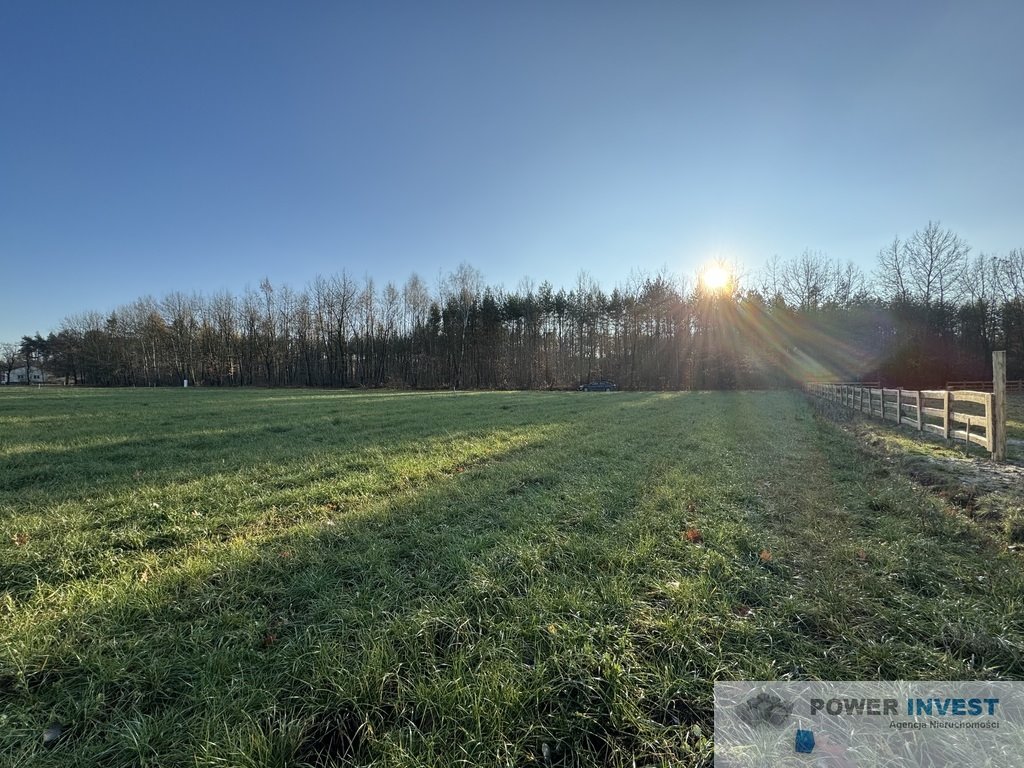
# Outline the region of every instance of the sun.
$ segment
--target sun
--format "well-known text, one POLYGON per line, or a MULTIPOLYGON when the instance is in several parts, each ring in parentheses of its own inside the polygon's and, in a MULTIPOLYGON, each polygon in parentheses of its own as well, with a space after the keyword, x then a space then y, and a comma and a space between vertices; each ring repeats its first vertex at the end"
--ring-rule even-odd
POLYGON ((708 264, 701 270, 699 279, 702 286, 709 292, 719 293, 725 291, 732 282, 733 276, 731 271, 724 263, 716 261, 708 264))

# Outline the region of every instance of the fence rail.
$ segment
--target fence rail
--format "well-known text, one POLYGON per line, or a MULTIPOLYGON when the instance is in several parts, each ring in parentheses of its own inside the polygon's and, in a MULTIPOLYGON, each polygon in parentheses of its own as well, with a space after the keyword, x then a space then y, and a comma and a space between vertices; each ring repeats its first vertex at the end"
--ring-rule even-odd
POLYGON ((867 387, 855 384, 808 383, 806 387, 810 394, 824 400, 876 418, 916 427, 918 431, 931 433, 949 440, 958 440, 979 445, 996 454, 998 427, 996 422, 995 395, 991 392, 939 390, 913 390, 867 387))
MULTIPOLYGON (((953 390, 971 390, 987 392, 993 392, 993 381, 951 381, 946 383, 946 389, 953 390)), ((1024 380, 1010 380, 1006 381, 1006 392, 1024 393, 1024 380)))

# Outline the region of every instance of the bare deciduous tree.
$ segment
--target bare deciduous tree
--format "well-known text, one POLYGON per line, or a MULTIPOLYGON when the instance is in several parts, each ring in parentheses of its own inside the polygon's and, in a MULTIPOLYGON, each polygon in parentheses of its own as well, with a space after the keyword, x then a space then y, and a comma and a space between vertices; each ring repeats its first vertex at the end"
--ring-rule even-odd
POLYGON ((0 343, 0 363, 2 363, 4 371, 4 383, 10 383, 11 374, 17 364, 20 351, 19 345, 8 342, 0 343))
POLYGON ((824 304, 828 295, 832 276, 830 264, 823 253, 806 250, 799 256, 784 264, 781 279, 783 294, 788 305, 804 311, 816 309, 824 304))
POLYGON ((936 303, 941 306, 958 302, 962 294, 964 273, 967 269, 969 245, 949 229, 942 229, 939 222, 929 222, 925 229, 917 231, 904 245, 904 259, 912 295, 927 306, 936 303))
POLYGON ((905 260, 905 244, 897 236, 890 243, 878 252, 878 267, 875 274, 875 280, 885 300, 898 303, 907 303, 911 296, 909 284, 909 270, 905 260))

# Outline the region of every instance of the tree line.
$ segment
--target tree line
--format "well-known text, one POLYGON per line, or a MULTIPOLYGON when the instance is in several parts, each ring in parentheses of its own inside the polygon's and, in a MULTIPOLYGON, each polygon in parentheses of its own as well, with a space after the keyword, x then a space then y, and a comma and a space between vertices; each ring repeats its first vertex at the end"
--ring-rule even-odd
POLYGON ((56 331, 0 346, 0 360, 8 373, 17 366, 38 366, 65 383, 98 386, 180 386, 183 381, 206 386, 260 386, 563 389, 599 378, 612 379, 623 389, 701 389, 781 387, 812 379, 881 380, 909 387, 941 386, 949 378, 988 378, 992 349, 1007 348, 1010 378, 1024 375, 1024 248, 1002 255, 978 255, 955 233, 932 222, 906 239, 896 238, 879 251, 876 269, 871 274, 811 250, 787 259, 773 257, 753 275, 731 274, 723 287, 664 273, 635 277, 608 292, 584 273, 568 288, 525 280, 514 290, 486 284, 479 270, 464 264, 431 287, 415 273, 401 286, 354 279, 348 272, 317 278, 300 290, 266 281, 240 295, 171 293, 159 300, 147 296, 107 313, 92 311, 65 318, 56 331))

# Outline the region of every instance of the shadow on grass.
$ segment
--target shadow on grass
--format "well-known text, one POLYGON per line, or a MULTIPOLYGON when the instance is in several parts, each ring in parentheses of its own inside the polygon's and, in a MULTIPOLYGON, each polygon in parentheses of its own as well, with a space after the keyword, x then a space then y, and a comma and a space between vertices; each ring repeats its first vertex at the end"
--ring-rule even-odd
POLYGON ((129 765, 145 748, 173 763, 187 753, 239 764, 281 754, 284 764, 327 764, 418 755, 420 759, 488 761, 504 750, 512 763, 615 763, 634 755, 679 756, 697 747, 680 715, 695 711, 708 727, 709 695, 668 716, 659 695, 647 701, 637 695, 638 684, 675 690, 679 681, 631 669, 645 655, 625 642, 636 596, 665 563, 645 559, 634 538, 635 511, 647 485, 655 483, 666 462, 651 461, 664 411, 629 417, 630 429, 619 436, 625 460, 610 458, 604 444, 626 424, 609 424, 607 412, 595 411, 538 439, 425 487, 415 488, 355 515, 259 537, 164 565, 142 581, 125 579, 93 594, 82 588, 69 608, 25 624, 35 636, 20 651, 15 687, 24 712, 55 713, 77 726, 65 747, 88 760, 129 765), (203 728, 220 723, 225 733, 203 739, 203 728), (142 722, 128 739, 124 728, 142 722))
MULTIPOLYGON (((403 393, 363 394, 309 392, 299 395, 243 391, 193 393, 146 390, 130 394, 127 403, 100 391, 98 401, 86 399, 93 407, 67 414, 67 428, 60 431, 13 427, 6 450, 0 445, 4 466, 0 472, 0 493, 31 494, 44 499, 58 489, 62 498, 79 498, 101 492, 112 495, 147 484, 192 480, 203 475, 267 465, 288 465, 314 454, 338 454, 400 449, 406 445, 436 437, 455 438, 507 428, 562 422, 576 412, 571 403, 559 403, 517 393, 444 394, 415 396, 403 393), (543 413, 532 412, 538 401, 544 405, 543 413)), ((36 408, 56 407, 52 401, 39 402, 36 408)))
POLYGON ((1005 555, 1005 547, 986 530, 973 524, 951 500, 931 496, 900 472, 900 466, 884 462, 833 423, 815 415, 814 441, 818 460, 810 473, 826 492, 820 498, 827 503, 817 512, 792 500, 802 490, 791 487, 774 488, 784 510, 803 510, 803 514, 777 515, 771 525, 805 541, 803 575, 817 574, 818 580, 805 579, 798 586, 809 591, 821 584, 844 584, 823 605, 807 599, 807 609, 792 612, 791 621, 818 641, 840 645, 853 624, 870 637, 886 638, 884 643, 864 642, 856 662, 871 664, 876 679, 1018 679, 1024 672, 1024 622, 1004 614, 1010 607, 1003 602, 1024 585, 1020 560, 1005 555))
MULTIPOLYGON (((848 465, 856 451, 840 435, 823 442, 802 401, 782 394, 573 399, 543 414, 559 425, 473 463, 317 519, 289 520, 223 542, 139 562, 102 583, 72 585, 7 612, 13 626, 0 679, 11 703, 10 736, 0 735, 0 752, 57 765, 381 765, 710 765, 711 687, 714 680, 845 674, 866 679, 876 671, 963 673, 956 656, 939 654, 930 632, 956 614, 991 629, 1011 602, 954 581, 938 599, 887 577, 895 563, 857 559, 864 484, 848 465), (71 724, 67 740, 47 754, 38 747, 38 733, 53 718, 71 724), (894 627, 906 634, 897 654, 887 659, 881 637, 894 627)), ((875 538, 908 538, 916 502, 884 513, 893 526, 875 538)), ((920 577, 941 576, 953 560, 937 569, 923 561, 920 577)), ((983 568, 984 560, 966 554, 961 568, 983 568)), ((1009 623, 1004 635, 1018 643, 1023 628, 1009 623)), ((944 556, 952 557, 957 542, 942 542, 944 556)))
POLYGON ((409 437, 392 441, 384 448, 367 446, 338 455, 325 451, 291 451, 288 462, 264 456, 261 463, 234 470, 214 461, 206 472, 192 471, 185 483, 172 480, 181 468, 164 470, 171 476, 154 477, 154 472, 121 477, 119 484, 97 475, 93 480, 103 494, 94 496, 96 488, 79 489, 88 502, 75 505, 63 500, 54 513, 4 521, 11 532, 0 547, 9 551, 0 566, 0 580, 11 599, 22 600, 41 590, 55 589, 70 582, 116 576, 122 564, 143 556, 180 557, 208 543, 224 544, 284 528, 344 519, 349 513, 382 505, 372 499, 403 498, 433 484, 442 484, 475 465, 509 456, 567 427, 549 423, 542 428, 439 433, 426 439, 409 437), (25 538, 26 546, 18 546, 18 536, 25 538))

